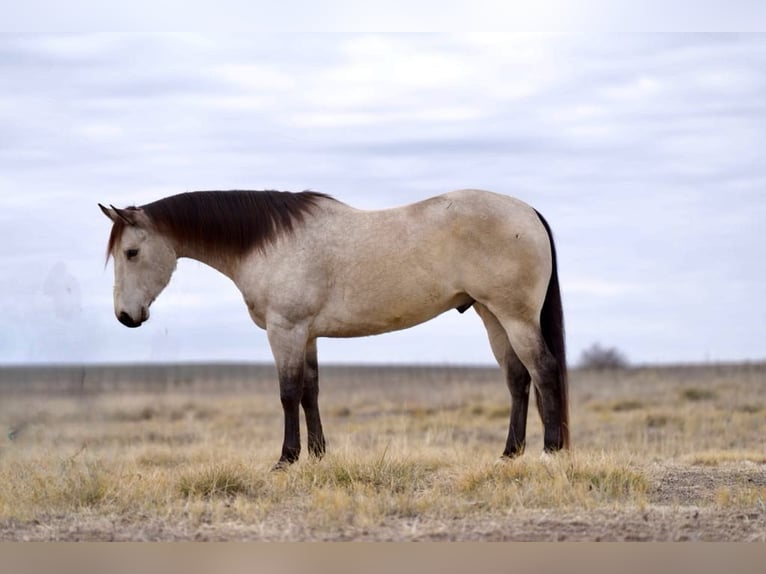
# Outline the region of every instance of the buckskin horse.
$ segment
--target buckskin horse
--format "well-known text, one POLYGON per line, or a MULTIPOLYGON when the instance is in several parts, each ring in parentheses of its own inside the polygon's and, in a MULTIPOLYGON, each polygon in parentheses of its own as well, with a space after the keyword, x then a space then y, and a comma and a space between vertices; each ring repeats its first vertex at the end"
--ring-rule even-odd
POLYGON ((196 259, 227 275, 240 289, 252 320, 266 331, 276 364, 284 419, 284 440, 277 470, 297 461, 300 453, 300 407, 305 411, 309 454, 320 457, 325 453, 325 441, 318 404, 317 338, 366 336, 412 327, 454 308, 462 313, 472 306, 485 324, 494 356, 503 371, 511 397, 510 423, 503 457, 514 457, 524 452, 530 387, 534 388, 544 431, 544 453, 569 447, 567 379, 562 308, 554 243, 549 225, 536 210, 517 199, 487 191, 458 190, 398 208, 372 211, 358 209, 318 192, 232 191, 185 192, 138 207, 119 208, 99 206, 113 223, 106 253, 114 259, 114 308, 117 319, 127 327, 138 327, 149 318, 149 307, 169 281, 180 256, 196 259))

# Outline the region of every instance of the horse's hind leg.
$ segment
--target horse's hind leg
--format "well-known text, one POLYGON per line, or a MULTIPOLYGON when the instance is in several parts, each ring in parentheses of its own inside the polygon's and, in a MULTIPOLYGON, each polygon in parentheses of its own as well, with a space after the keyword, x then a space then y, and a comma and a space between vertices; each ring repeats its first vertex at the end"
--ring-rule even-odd
POLYGON ((305 416, 307 428, 309 454, 321 459, 325 452, 325 442, 318 404, 319 387, 318 382, 318 365, 316 339, 308 342, 305 361, 303 392, 301 402, 305 416))
POLYGON ((566 405, 563 398, 565 394, 562 389, 564 382, 560 375, 558 362, 546 345, 538 324, 515 318, 502 321, 511 344, 519 359, 527 369, 537 392, 537 404, 544 427, 544 451, 549 452, 558 451, 566 446, 566 405))
POLYGON ((475 307, 486 328, 493 353, 505 376, 507 385, 511 395, 511 410, 508 434, 503 456, 512 458, 522 454, 525 448, 525 440, 531 378, 528 371, 519 359, 510 343, 505 330, 495 316, 482 304, 476 302, 475 307))

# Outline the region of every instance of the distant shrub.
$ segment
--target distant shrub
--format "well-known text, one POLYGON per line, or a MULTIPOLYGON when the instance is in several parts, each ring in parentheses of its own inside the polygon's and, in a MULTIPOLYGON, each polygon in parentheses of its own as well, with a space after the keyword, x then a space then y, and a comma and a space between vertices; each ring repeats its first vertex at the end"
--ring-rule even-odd
POLYGON ((582 352, 579 365, 583 368, 594 370, 606 370, 619 369, 627 367, 629 363, 625 355, 617 349, 613 347, 609 348, 602 347, 599 343, 595 343, 582 352))
POLYGON ((637 410, 644 408, 644 403, 638 400, 632 399, 626 399, 615 402, 612 406, 612 410, 616 412, 621 412, 637 410))
POLYGON ((683 399, 690 401, 696 401, 711 400, 716 398, 717 396, 715 391, 707 389, 687 388, 682 391, 681 395, 683 399))

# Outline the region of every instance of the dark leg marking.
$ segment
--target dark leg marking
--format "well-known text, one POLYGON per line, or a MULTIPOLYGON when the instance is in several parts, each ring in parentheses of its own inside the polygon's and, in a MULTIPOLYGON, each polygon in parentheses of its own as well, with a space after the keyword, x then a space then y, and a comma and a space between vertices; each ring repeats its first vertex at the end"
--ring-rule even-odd
POLYGON ((564 433, 562 428, 565 407, 562 403, 561 392, 562 379, 560 375, 558 363, 546 348, 541 356, 538 369, 539 379, 537 386, 538 396, 537 402, 544 428, 544 452, 554 452, 564 448, 564 433))
POLYGON ((527 370, 514 354, 507 360, 507 383, 511 396, 511 410, 508 435, 503 457, 513 458, 522 455, 525 449, 525 440, 528 410, 531 378, 527 370))
POLYGON ((302 364, 301 367, 290 371, 279 374, 280 396, 284 414, 284 438, 281 456, 273 470, 281 470, 298 460, 301 451, 300 436, 300 405, 303 392, 304 370, 302 364))
POLYGON ((312 341, 307 347, 304 371, 304 382, 301 402, 306 420, 308 440, 308 447, 310 455, 320 458, 325 454, 326 447, 319 409, 318 402, 319 387, 318 382, 318 367, 316 342, 312 341))

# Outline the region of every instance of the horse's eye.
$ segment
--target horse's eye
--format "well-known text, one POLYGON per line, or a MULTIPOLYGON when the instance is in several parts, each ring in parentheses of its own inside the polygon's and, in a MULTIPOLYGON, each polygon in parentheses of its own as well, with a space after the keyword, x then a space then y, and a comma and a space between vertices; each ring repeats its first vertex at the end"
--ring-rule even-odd
POLYGON ((138 255, 138 249, 129 249, 126 251, 126 255, 128 260, 132 259, 138 255))

